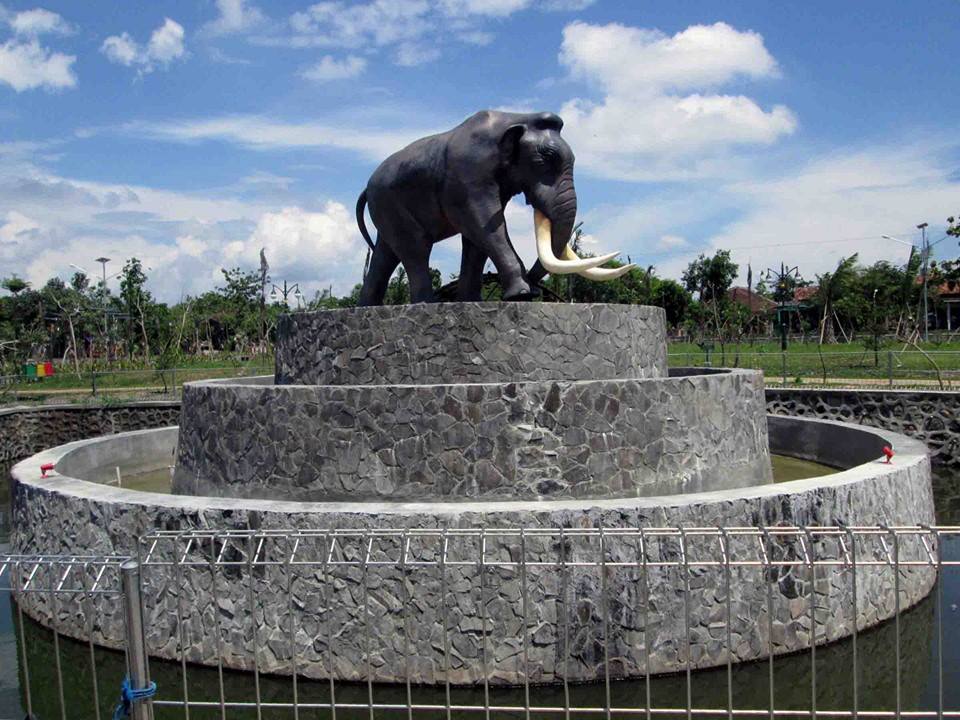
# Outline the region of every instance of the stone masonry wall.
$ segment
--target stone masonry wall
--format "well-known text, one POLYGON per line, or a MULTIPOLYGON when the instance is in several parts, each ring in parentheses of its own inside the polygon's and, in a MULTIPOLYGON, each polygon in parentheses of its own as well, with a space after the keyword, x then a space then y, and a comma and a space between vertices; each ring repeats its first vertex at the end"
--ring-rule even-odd
MULTIPOLYGON (((358 530, 361 535, 341 542, 331 555, 324 536, 300 536, 297 566, 282 562, 292 545, 281 536, 263 541, 214 537, 190 545, 172 534, 159 541, 144 573, 148 648, 153 655, 192 662, 252 670, 289 675, 294 659, 300 676, 415 683, 502 683, 576 681, 626 677, 707 667, 795 651, 848 636, 854 626, 849 569, 840 562, 811 569, 797 560, 810 552, 819 559, 842 558, 838 543, 824 540, 802 549, 799 540, 774 539, 767 550, 775 561, 773 568, 732 567, 730 589, 730 645, 727 639, 724 567, 683 569, 642 565, 682 557, 678 539, 648 541, 642 554, 637 535, 616 535, 615 529, 779 525, 915 525, 934 521, 928 461, 919 442, 886 436, 904 450, 892 466, 874 462, 824 479, 696 496, 575 502, 388 504, 311 504, 148 495, 56 477, 40 478, 31 464, 16 468, 14 550, 25 553, 134 554, 138 538, 156 530, 358 530), (399 538, 369 542, 362 532, 387 528, 473 531, 449 540, 445 566, 436 563, 443 537, 412 542, 408 557, 428 564, 403 563, 399 538), (478 529, 527 528, 527 536, 488 537, 482 566, 478 529), (596 538, 573 538, 578 528, 608 528, 602 555, 596 538), (607 567, 562 567, 561 561, 600 561, 607 567), (516 564, 521 557, 530 563, 524 573, 516 564), (211 570, 214 555, 226 564, 211 570)), ((857 570, 856 628, 870 627, 924 598, 936 578, 933 567, 900 566, 898 599, 893 569, 884 563, 885 548, 877 538, 857 542, 857 559, 881 561, 857 570)), ((21 597, 27 613, 73 637, 85 637, 90 628, 74 600, 59 601, 56 612, 42 593, 21 597)), ((116 647, 123 631, 118 603, 104 601, 93 629, 95 642, 116 647)), ((718 541, 690 538, 684 552, 691 559, 716 560, 718 541)), ((758 557, 756 538, 730 543, 733 560, 758 557)), ((900 540, 900 560, 927 558, 916 537, 900 540)))
POLYGON ((958 466, 960 462, 960 392, 848 389, 766 388, 766 405, 768 414, 828 419, 882 428, 913 437, 926 443, 934 464, 958 466))
POLYGON ((34 407, 17 407, 0 409, 0 467, 7 467, 41 450, 77 440, 129 431, 173 426, 179 423, 180 401, 158 401, 109 406, 86 406, 78 405, 34 407))
POLYGON ((485 302, 366 307, 282 315, 277 329, 276 360, 277 385, 426 384, 663 377, 667 372, 664 312, 661 308, 629 305, 485 302))
POLYGON ((173 491, 180 494, 324 501, 361 500, 510 499, 614 497, 703 491, 765 483, 771 480, 761 374, 743 370, 649 379, 435 385, 297 386, 254 385, 215 381, 186 385, 173 491))

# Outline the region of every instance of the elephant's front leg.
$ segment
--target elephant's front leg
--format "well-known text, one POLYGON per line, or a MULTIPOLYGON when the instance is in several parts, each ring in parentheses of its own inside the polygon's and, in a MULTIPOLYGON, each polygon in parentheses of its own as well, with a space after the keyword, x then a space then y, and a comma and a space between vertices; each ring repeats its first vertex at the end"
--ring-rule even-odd
POLYGON ((482 297, 483 270, 487 259, 486 253, 464 235, 462 241, 462 248, 461 267, 457 285, 457 299, 461 301, 480 301, 482 297))
MULTIPOLYGON (((531 295, 530 287, 526 280, 523 266, 510 241, 501 204, 495 196, 491 201, 477 200, 471 202, 457 212, 455 219, 464 237, 477 246, 478 250, 488 257, 496 267, 505 300, 529 299, 531 295)), ((482 264, 479 271, 482 279, 482 264)))

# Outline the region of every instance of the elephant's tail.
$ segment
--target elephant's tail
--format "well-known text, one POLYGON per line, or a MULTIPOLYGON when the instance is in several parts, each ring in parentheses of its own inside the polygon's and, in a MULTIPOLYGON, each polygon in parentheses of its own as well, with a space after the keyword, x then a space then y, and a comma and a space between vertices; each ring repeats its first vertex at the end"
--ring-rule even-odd
POLYGON ((374 248, 374 244, 369 234, 365 224, 364 216, 364 212, 367 202, 367 192, 366 188, 359 196, 356 207, 356 217, 359 229, 366 242, 372 251, 374 248))

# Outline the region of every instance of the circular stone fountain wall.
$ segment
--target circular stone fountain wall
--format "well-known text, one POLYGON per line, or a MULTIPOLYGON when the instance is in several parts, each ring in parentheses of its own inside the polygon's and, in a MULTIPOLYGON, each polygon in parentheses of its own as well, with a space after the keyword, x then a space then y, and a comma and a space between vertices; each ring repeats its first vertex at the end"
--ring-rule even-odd
MULTIPOLYGON (((722 491, 669 496, 596 500, 320 503, 161 495, 95 484, 81 479, 109 463, 170 456, 177 428, 132 433, 74 443, 40 453, 14 467, 13 548, 17 553, 71 556, 153 554, 143 576, 148 649, 153 656, 176 659, 182 650, 189 662, 253 670, 251 617, 258 622, 256 664, 261 672, 290 673, 289 618, 294 622, 297 673, 311 678, 366 679, 368 642, 373 639, 372 680, 421 682, 500 683, 578 681, 628 677, 721 665, 726 662, 726 581, 722 565, 689 570, 655 565, 679 559, 677 541, 648 541, 642 553, 637 529, 780 526, 920 526, 934 523, 929 461, 923 444, 892 432, 825 421, 770 417, 772 450, 785 454, 840 458, 855 467, 824 477, 722 491), (370 541, 362 534, 392 531, 434 531, 433 540, 416 539, 414 552, 434 561, 418 567, 398 561, 401 536, 374 544, 371 566, 364 572, 359 561, 370 541), (608 530, 603 555, 609 566, 561 569, 560 560, 598 563, 597 536, 576 539, 577 530, 602 527, 608 530), (351 563, 324 566, 326 536, 316 530, 359 533, 340 544, 337 558, 351 563), (435 559, 441 530, 451 531, 444 582, 435 559), (282 562, 291 547, 284 534, 304 531, 298 566, 282 562), (230 533, 239 533, 222 567, 212 568, 230 533), (606 667, 602 650, 604 607, 613 663, 606 667), (879 461, 884 444, 898 449, 893 465, 879 461), (524 595, 516 561, 522 556, 529 562, 524 595), (261 537, 265 543, 257 565, 246 565, 261 537), (404 616, 408 618, 410 664, 403 649, 404 616), (40 466, 49 461, 62 471, 41 478, 40 466), (445 657, 441 628, 457 654, 445 657), (516 527, 529 532, 522 550, 516 527), (520 662, 525 638, 529 662, 520 662), (202 532, 196 541, 179 533, 202 532)), ((900 540, 899 593, 880 534, 871 542, 858 542, 857 603, 850 596, 850 573, 837 542, 819 541, 805 551, 835 563, 819 567, 815 576, 795 559, 804 555, 799 539, 773 539, 767 551, 784 565, 731 568, 731 647, 733 661, 746 661, 810 648, 810 598, 816 598, 817 643, 833 641, 877 624, 926 597, 937 576, 917 536, 900 540)), ((54 607, 43 592, 19 597, 25 612, 69 636, 121 647, 124 623, 120 605, 107 598, 61 598, 54 607), (88 624, 89 601, 97 608, 97 623, 88 624)), ((692 559, 717 560, 717 538, 709 542, 691 539, 687 551, 692 559)), ((760 558, 758 539, 731 543, 732 560, 760 558)))
MULTIPOLYGON (((263 379, 193 383, 185 388, 174 485, 179 497, 135 492, 85 482, 98 469, 173 450, 173 428, 88 441, 41 453, 14 467, 14 546, 19 553, 71 554, 150 554, 144 574, 148 647, 154 655, 237 668, 353 680, 473 683, 581 681, 701 668, 799 650, 875 624, 925 597, 936 576, 928 565, 887 566, 882 543, 857 548, 858 556, 876 561, 858 570, 856 603, 846 595, 850 570, 840 562, 813 569, 792 561, 803 556, 797 538, 771 541, 772 566, 732 566, 729 595, 722 564, 683 569, 679 557, 716 557, 717 548, 679 547, 675 539, 641 546, 640 529, 793 525, 922 525, 934 521, 928 459, 921 443, 891 433, 820 421, 769 419, 774 449, 851 468, 827 477, 772 485, 761 374, 751 371, 666 371, 662 311, 648 308, 495 303, 359 309, 296 315, 285 320, 277 351, 278 385, 263 379), (885 443, 897 448, 895 465, 877 464, 885 443), (353 531, 334 554, 324 542, 353 531), (41 478, 39 466, 54 461, 59 472, 41 478), (403 530, 415 545, 398 556, 403 530), (446 548, 445 562, 436 562, 438 537, 446 548), (305 554, 290 562, 291 543, 305 554), (720 627, 729 600, 730 626, 720 627), (181 534, 204 530, 199 541, 181 534)), ((90 601, 103 610, 91 630, 76 602, 57 602, 40 593, 20 597, 26 611, 66 633, 116 647, 123 631, 117 608, 99 597, 90 601)), ((730 559, 757 558, 756 539, 729 548, 730 559)), ((901 558, 925 560, 922 544, 902 542, 901 558)), ((819 556, 839 559, 839 547, 828 539, 811 549, 819 556)))

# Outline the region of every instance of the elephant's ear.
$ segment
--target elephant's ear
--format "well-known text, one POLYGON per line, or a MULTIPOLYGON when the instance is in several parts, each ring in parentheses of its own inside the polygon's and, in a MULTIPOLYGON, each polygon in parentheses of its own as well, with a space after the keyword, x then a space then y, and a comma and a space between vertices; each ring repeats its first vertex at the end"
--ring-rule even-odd
POLYGON ((525 124, 516 124, 508 127, 501 137, 499 143, 501 163, 504 165, 510 165, 514 163, 516 159, 519 142, 526 130, 525 124))

